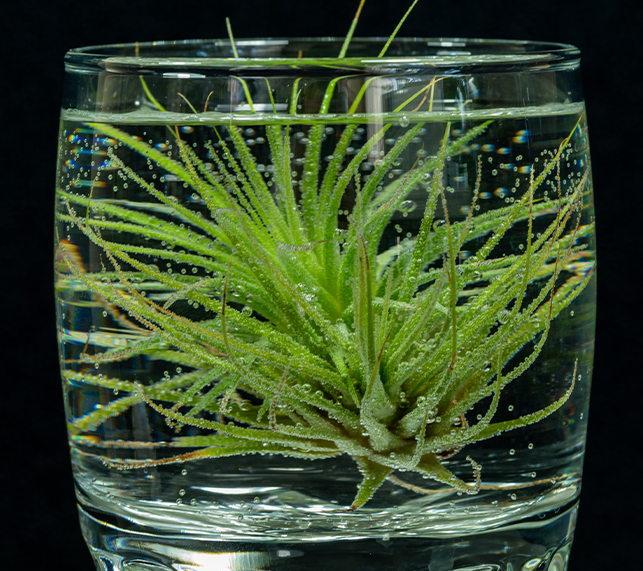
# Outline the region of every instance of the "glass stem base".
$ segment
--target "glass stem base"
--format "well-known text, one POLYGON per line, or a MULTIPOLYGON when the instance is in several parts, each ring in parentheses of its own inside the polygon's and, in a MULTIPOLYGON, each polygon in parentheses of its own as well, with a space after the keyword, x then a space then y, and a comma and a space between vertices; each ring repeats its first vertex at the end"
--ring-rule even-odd
POLYGON ((549 512, 489 532, 448 537, 390 537, 355 540, 304 542, 219 541, 215 538, 156 533, 152 530, 134 529, 124 521, 117 525, 103 521, 100 513, 92 513, 79 506, 81 524, 84 536, 99 571, 419 571, 566 571, 578 507, 577 502, 558 513, 549 512))

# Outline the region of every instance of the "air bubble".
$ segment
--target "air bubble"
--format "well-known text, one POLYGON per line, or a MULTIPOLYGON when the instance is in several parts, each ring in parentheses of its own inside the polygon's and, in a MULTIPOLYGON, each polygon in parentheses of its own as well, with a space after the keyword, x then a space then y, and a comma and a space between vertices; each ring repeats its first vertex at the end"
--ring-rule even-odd
POLYGON ((401 211, 406 213, 414 211, 417 207, 417 205, 415 201, 410 200, 406 200, 401 203, 398 208, 401 211))
POLYGON ((402 127, 408 127, 409 123, 409 119, 405 116, 403 116, 399 121, 399 125, 402 127))

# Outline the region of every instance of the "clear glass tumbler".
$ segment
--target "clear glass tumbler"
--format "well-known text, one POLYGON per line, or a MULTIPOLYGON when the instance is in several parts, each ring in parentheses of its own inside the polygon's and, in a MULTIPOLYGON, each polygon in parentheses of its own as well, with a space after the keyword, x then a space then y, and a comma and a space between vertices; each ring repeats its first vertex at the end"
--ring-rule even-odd
POLYGON ((161 42, 82 48, 67 53, 56 190, 56 288, 61 366, 71 454, 83 532, 99 571, 292 570, 563 570, 567 564, 577 510, 586 431, 595 321, 595 255, 592 180, 577 48, 560 44, 492 40, 396 39, 381 56, 384 39, 354 39, 341 59, 342 40, 326 39, 161 42))

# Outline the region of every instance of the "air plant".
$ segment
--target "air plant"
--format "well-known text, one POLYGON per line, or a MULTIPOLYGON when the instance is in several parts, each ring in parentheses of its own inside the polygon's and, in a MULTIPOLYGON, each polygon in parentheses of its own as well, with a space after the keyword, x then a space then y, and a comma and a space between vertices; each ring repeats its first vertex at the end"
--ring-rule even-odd
MULTIPOLYGON (((58 220, 82 233, 101 252, 101 271, 88 272, 71 242, 58 238, 58 275, 81 282, 108 311, 134 332, 127 346, 90 354, 85 351, 62 373, 67 381, 119 391, 111 403, 70 421, 70 434, 78 439, 143 402, 177 430, 162 459, 102 458, 106 464, 122 470, 257 453, 309 459, 351 455, 363 477, 350 510, 364 505, 387 478, 403 484, 393 471, 415 472, 467 494, 475 494, 481 486, 480 467, 470 456, 475 481, 468 484, 450 471, 444 461, 473 443, 540 421, 567 402, 574 385, 547 406, 507 421, 493 422, 503 389, 537 362, 554 320, 583 290, 594 273, 567 275, 562 269, 582 248, 577 241, 592 230, 580 224, 580 211, 589 186, 587 172, 560 190, 560 166, 576 127, 546 161, 532 165, 528 189, 506 206, 480 213, 476 210, 484 165, 476 160, 477 180, 465 220, 452 220, 444 178, 445 164, 453 157, 466 153, 493 122, 483 122, 457 138, 451 137, 451 123, 443 123, 444 134, 430 157, 419 160, 403 174, 388 178, 400 156, 426 124, 421 120, 412 122, 365 178, 359 168, 395 123, 382 122, 357 152, 346 153, 359 122, 352 119, 371 82, 367 79, 351 105, 329 162, 322 161, 324 123, 297 114, 297 81, 289 114, 264 125, 272 163, 269 179, 259 170, 256 156, 237 123, 211 123, 214 140, 197 149, 184 141, 178 126, 167 126, 179 155, 173 158, 122 129, 100 122, 85 122, 84 129, 117 142, 108 151, 112 171, 148 198, 139 204, 96 198, 71 186, 58 189, 58 220), (182 373, 144 384, 135 379, 106 377, 88 368, 140 357, 180 364, 182 373), (404 211, 412 190, 426 188, 426 201, 417 235, 389 246, 383 237, 396 212, 404 211), (187 187, 193 202, 180 202, 128 165, 122 153, 136 154, 187 187), (292 184, 291 143, 295 125, 304 130, 309 141, 299 185, 292 184), (501 256, 494 255, 506 234, 520 223, 525 229, 522 252, 501 256), (151 260, 167 260, 192 266, 193 275, 163 272, 151 260), (558 180, 556 199, 537 198, 540 186, 558 180), (342 199, 349 192, 355 201, 340 222, 342 199), (198 436, 182 436, 182 427, 198 427, 198 436), (488 408, 474 420, 469 412, 483 403, 488 408), (471 242, 479 245, 471 257, 460 255, 471 242), (175 446, 192 451, 172 456, 175 446), (549 220, 534 233, 535 220, 549 220), (243 291, 243 304, 231 293, 243 291), (195 312, 183 311, 186 301, 195 312)), ((398 106, 397 112, 431 111, 435 79, 398 106)), ((330 81, 318 117, 325 115, 337 81, 330 81)), ((142 84, 150 102, 163 112, 147 84, 142 84)), ((244 81, 239 79, 250 109, 254 102, 244 81)))

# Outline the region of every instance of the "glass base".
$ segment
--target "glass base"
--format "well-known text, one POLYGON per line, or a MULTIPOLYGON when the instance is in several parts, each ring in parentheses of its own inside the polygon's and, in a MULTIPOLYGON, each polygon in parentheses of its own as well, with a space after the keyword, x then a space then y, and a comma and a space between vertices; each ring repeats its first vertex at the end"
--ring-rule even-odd
POLYGON ((485 533, 456 535, 451 538, 413 537, 392 537, 388 540, 366 538, 354 541, 246 542, 219 541, 211 537, 186 537, 179 532, 175 534, 156 534, 129 526, 124 522, 117 524, 105 522, 99 513, 92 514, 79 506, 81 524, 84 536, 99 571, 409 571, 566 571, 578 507, 577 502, 557 514, 551 512, 485 533))

